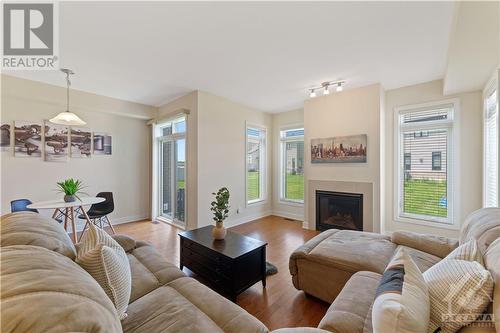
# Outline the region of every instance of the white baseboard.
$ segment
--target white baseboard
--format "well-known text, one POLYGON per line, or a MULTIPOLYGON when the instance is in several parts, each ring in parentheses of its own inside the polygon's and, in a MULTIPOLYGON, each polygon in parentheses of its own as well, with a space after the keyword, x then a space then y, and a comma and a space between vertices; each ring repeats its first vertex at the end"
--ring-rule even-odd
MULTIPOLYGON (((145 220, 149 218, 143 215, 130 215, 132 216, 128 216, 117 218, 110 218, 110 222, 111 222, 113 226, 116 225, 121 224, 138 221, 145 220)), ((85 224, 85 220, 78 219, 76 222, 76 226, 77 232, 79 232, 83 230, 85 224)))
POLYGON ((287 218, 295 220, 302 221, 304 220, 304 216, 300 214, 295 214, 287 212, 281 211, 272 211, 272 213, 270 214, 277 216, 285 218, 287 218))
POLYGON ((237 219, 231 220, 225 222, 225 226, 230 227, 232 227, 247 223, 253 221, 257 219, 263 218, 268 216, 273 215, 271 211, 264 211, 266 212, 262 212, 255 214, 248 215, 237 219))

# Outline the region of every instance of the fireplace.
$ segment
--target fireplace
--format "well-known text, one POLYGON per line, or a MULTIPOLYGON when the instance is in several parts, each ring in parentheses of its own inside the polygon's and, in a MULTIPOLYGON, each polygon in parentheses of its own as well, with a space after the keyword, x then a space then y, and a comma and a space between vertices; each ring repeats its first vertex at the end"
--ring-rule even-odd
POLYGON ((316 229, 322 231, 333 228, 337 229, 354 230, 363 231, 363 194, 325 191, 316 190, 316 229))

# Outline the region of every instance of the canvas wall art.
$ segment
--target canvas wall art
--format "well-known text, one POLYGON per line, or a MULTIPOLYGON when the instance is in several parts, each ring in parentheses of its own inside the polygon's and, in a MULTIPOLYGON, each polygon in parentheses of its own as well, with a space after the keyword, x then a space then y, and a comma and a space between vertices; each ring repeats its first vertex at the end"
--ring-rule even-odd
POLYGON ((112 155, 112 137, 106 133, 102 133, 94 132, 93 137, 93 151, 95 155, 112 155))
POLYGON ((337 137, 318 139, 311 139, 311 163, 366 163, 367 159, 367 136, 365 133, 364 135, 360 135, 337 137))
POLYGON ((71 136, 70 140, 71 144, 71 158, 89 158, 91 155, 92 136, 89 128, 85 128, 71 127, 71 136))
POLYGON ((45 155, 45 161, 59 162, 63 162, 67 160, 68 152, 68 127, 51 123, 49 121, 45 121, 45 155))
POLYGON ((42 127, 41 123, 32 122, 24 121, 15 121, 14 124, 14 155, 17 157, 41 157, 41 152, 42 148, 41 145, 42 127))
POLYGON ((10 150, 11 132, 11 125, 9 124, 2 124, 0 127, 0 150, 3 151, 8 151, 10 150))

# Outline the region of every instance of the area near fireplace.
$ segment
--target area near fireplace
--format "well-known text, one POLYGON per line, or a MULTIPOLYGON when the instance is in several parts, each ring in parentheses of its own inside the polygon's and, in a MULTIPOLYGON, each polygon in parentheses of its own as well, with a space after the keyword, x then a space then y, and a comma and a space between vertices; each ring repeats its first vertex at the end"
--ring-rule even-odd
POLYGON ((316 193, 316 229, 322 231, 333 228, 338 229, 363 231, 363 194, 357 193, 338 192, 317 190, 316 193))

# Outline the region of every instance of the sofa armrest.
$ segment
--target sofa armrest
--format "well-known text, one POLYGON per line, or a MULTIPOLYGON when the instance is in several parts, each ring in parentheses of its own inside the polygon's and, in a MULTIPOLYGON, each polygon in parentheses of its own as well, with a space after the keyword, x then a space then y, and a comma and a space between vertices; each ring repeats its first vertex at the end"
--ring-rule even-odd
POLYGON ((128 252, 136 248, 136 241, 132 238, 126 235, 119 234, 111 235, 111 237, 123 248, 125 252, 128 252))
POLYGON ((443 258, 445 257, 458 246, 458 240, 450 238, 444 237, 425 234, 421 234, 412 232, 402 231, 397 231, 392 234, 391 239, 393 243, 409 247, 443 258))
POLYGON ((283 328, 272 331, 271 333, 332 333, 329 331, 323 330, 323 329, 308 327, 298 327, 296 328, 283 328))

